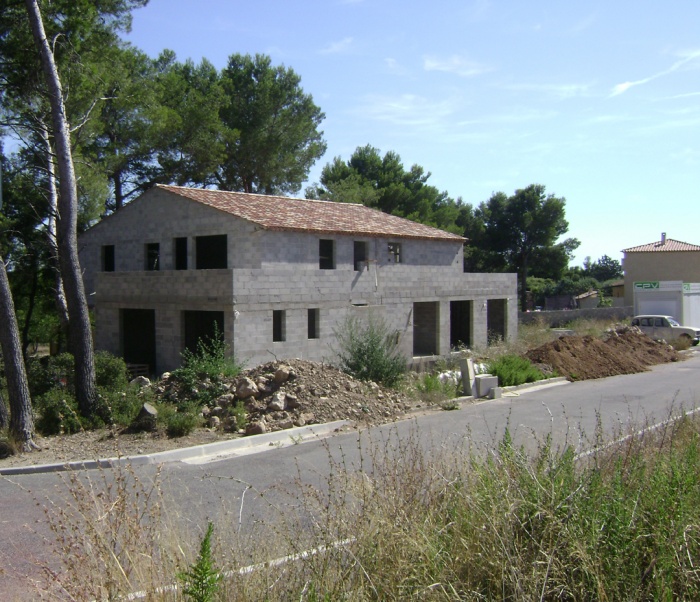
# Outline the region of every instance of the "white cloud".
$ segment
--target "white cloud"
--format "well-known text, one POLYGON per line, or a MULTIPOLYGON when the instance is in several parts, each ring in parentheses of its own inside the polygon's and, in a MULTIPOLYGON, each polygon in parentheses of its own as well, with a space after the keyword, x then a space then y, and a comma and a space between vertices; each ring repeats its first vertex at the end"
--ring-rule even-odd
POLYGON ((342 40, 333 43, 328 46, 320 51, 321 54, 339 54, 347 52, 351 47, 353 43, 353 37, 347 37, 342 40))
POLYGON ((453 73, 462 77, 470 77, 487 72, 489 69, 477 63, 459 55, 453 55, 446 59, 442 59, 431 56, 425 56, 423 59, 423 66, 426 71, 440 71, 449 73, 453 73))
POLYGON ((452 115, 457 108, 457 102, 452 99, 443 99, 436 102, 414 94, 404 94, 397 97, 370 95, 364 97, 360 105, 354 109, 353 113, 375 120, 401 126, 420 127, 437 127, 444 123, 446 118, 452 115))
POLYGON ((586 96, 591 87, 591 84, 512 84, 504 87, 507 89, 515 91, 525 91, 542 92, 546 94, 554 96, 560 99, 565 99, 586 96))
MULTIPOLYGON (((615 85, 612 89, 610 96, 617 96, 623 94, 631 88, 635 86, 643 85, 659 78, 663 77, 688 66, 697 59, 700 58, 700 50, 693 50, 679 53, 680 59, 674 63, 667 69, 642 79, 634 81, 629 81, 615 85)), ((698 65, 698 62, 696 62, 695 69, 698 65)))

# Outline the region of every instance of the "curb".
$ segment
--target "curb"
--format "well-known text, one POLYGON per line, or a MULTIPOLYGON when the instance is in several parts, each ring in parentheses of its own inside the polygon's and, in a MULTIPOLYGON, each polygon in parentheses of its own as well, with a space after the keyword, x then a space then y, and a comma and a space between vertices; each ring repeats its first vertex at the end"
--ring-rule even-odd
MULTIPOLYGON (((504 396, 507 393, 520 391, 533 390, 567 384, 572 384, 564 377, 555 377, 542 380, 536 382, 504 387, 498 387, 504 396)), ((479 403, 501 399, 501 397, 495 399, 489 396, 483 397, 465 396, 461 396, 450 400, 460 403, 464 402, 479 403)))
POLYGON ((291 441, 297 443, 313 438, 317 439, 329 436, 351 422, 345 420, 328 423, 311 425, 236 439, 142 455, 117 457, 93 460, 82 460, 60 463, 11 467, 0 469, 0 476, 33 474, 102 468, 108 468, 129 464, 133 466, 178 462, 221 455, 225 457, 234 456, 237 451, 249 454, 263 451, 291 441))

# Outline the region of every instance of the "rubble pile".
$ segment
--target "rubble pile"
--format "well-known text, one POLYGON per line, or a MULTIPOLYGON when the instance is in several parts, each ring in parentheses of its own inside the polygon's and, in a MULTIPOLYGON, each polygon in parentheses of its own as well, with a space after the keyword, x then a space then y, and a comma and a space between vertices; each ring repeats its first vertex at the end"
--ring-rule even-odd
POLYGON ((638 328, 624 325, 619 325, 609 329, 604 338, 576 335, 564 336, 527 352, 526 356, 547 374, 555 373, 570 380, 586 380, 624 374, 631 374, 646 371, 652 365, 678 361, 680 357, 679 353, 666 343, 654 341, 638 328))

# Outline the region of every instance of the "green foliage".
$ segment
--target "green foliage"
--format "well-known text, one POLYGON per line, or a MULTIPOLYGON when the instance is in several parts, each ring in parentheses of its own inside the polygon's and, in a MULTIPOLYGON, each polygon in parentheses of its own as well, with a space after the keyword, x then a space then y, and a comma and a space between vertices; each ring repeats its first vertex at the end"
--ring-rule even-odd
POLYGON ((498 377, 500 386, 509 386, 518 385, 526 383, 535 382, 544 378, 541 372, 527 359, 516 355, 504 355, 488 364, 488 372, 498 377))
POLYGON ((126 389, 128 385, 128 374, 126 364, 122 358, 113 355, 105 351, 97 351, 95 355, 96 386, 107 391, 122 391, 126 389))
POLYGON ((209 521, 206 533, 201 541, 199 554, 197 560, 187 571, 178 574, 178 578, 183 584, 183 593, 186 597, 194 602, 210 602, 217 593, 222 576, 220 572, 215 566, 212 558, 211 541, 214 525, 209 521))
POLYGON ((325 116, 311 96, 302 90, 300 76, 291 69, 283 66, 273 67, 269 56, 258 54, 254 56, 235 54, 229 57, 227 66, 221 71, 221 84, 227 99, 220 112, 226 146, 223 161, 214 177, 219 188, 253 193, 274 194, 297 193, 306 179, 312 164, 324 154, 327 146, 318 128, 325 116))
POLYGON ((463 233, 463 225, 460 221, 471 208, 449 197, 447 193, 427 184, 431 174, 418 165, 413 165, 409 170, 405 169, 399 155, 393 151, 389 151, 381 158, 379 150, 369 145, 358 147, 346 163, 339 156, 323 168, 320 183, 306 189, 306 198, 318 198, 341 202, 358 202, 382 211, 459 234, 463 233))
POLYGON ((37 414, 36 426, 38 431, 45 435, 72 434, 83 430, 82 424, 75 399, 67 390, 53 389, 34 399, 35 410, 37 414))
POLYGON ((237 429, 245 429, 247 425, 247 420, 248 414, 245 408, 245 404, 239 400, 231 410, 231 416, 234 418, 237 429))
POLYGON ((185 436, 191 434, 201 423, 200 417, 192 411, 184 410, 186 411, 178 411, 171 414, 167 417, 166 430, 168 436, 174 438, 185 436))
POLYGON ((390 332, 386 322, 382 319, 370 314, 366 322, 356 316, 348 316, 342 325, 334 331, 339 347, 335 350, 338 356, 340 368, 353 376, 362 380, 378 382, 386 386, 395 386, 406 371, 407 359, 398 351, 398 338, 397 333, 390 332))
POLYGON ((594 262, 588 256, 584 261, 584 269, 587 275, 601 282, 622 278, 624 274, 621 263, 617 260, 613 259, 606 255, 604 255, 594 262))
POLYGON ((488 201, 480 204, 475 213, 475 219, 472 224, 474 231, 465 231, 474 255, 478 257, 478 263, 483 271, 508 271, 517 272, 519 276, 521 307, 526 307, 525 299, 527 290, 526 283, 529 275, 558 280, 565 270, 573 252, 581 244, 575 239, 567 239, 557 244, 558 239, 568 231, 568 223, 565 218, 565 199, 545 194, 545 186, 533 184, 524 189, 517 190, 510 197, 502 192, 495 193, 488 201))
POLYGON ((457 396, 457 386, 451 380, 441 380, 438 374, 430 373, 419 374, 419 379, 416 384, 416 388, 419 393, 420 398, 427 403, 433 403, 444 402, 457 396))
POLYGON ((182 366, 172 372, 172 376, 179 380, 189 391, 191 398, 199 404, 207 403, 225 392, 220 381, 224 378, 232 378, 240 374, 243 366, 235 357, 228 356, 229 347, 225 342, 215 323, 214 333, 212 337, 198 340, 197 351, 193 352, 187 349, 182 352, 182 366))

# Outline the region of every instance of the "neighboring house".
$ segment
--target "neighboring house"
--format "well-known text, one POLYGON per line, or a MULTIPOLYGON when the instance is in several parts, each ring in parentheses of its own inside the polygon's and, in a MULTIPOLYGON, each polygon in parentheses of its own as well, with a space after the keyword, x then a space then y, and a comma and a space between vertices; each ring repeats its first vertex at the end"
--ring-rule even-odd
POLYGON ((599 298, 599 294, 597 290, 590 290, 575 297, 578 309, 590 309, 597 308, 600 302, 599 298))
POLYGON ((216 324, 237 357, 250 366, 280 358, 296 357, 318 361, 334 359, 335 332, 348 316, 375 313, 385 319, 407 357, 421 358, 447 354, 456 346, 486 345, 491 336, 509 339, 517 335, 517 287, 515 274, 471 274, 462 272, 464 238, 360 205, 158 185, 80 236, 80 255, 89 302, 94 307, 96 347, 123 356, 128 363, 148 364, 154 374, 178 367, 183 349, 195 349, 199 338, 212 335, 216 324))
POLYGON ((612 303, 613 307, 620 307, 624 306, 625 288, 625 283, 624 279, 620 279, 614 281, 609 284, 611 291, 612 303))
POLYGON ((630 306, 634 305, 634 282, 667 281, 678 281, 690 283, 700 283, 700 246, 683 242, 668 238, 662 233, 660 241, 633 247, 623 250, 624 286, 624 293, 625 305, 630 306))

